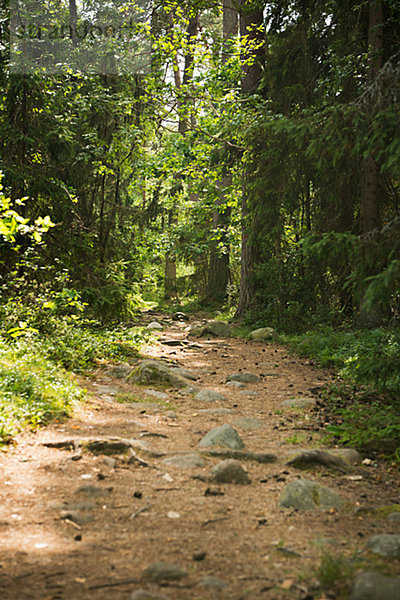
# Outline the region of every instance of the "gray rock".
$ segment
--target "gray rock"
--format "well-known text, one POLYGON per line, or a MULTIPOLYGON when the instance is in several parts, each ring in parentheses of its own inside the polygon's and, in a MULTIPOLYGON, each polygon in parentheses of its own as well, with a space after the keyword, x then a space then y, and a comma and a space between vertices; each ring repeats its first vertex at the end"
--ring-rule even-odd
POLYGON ((211 449, 207 450, 202 450, 201 454, 212 457, 225 458, 223 459, 231 458, 236 460, 251 461, 256 462, 262 464, 269 464, 277 461, 278 457, 274 454, 268 453, 257 453, 239 450, 211 449))
POLYGON ((287 465, 295 468, 304 469, 317 465, 336 468, 343 471, 348 470, 349 466, 344 459, 324 450, 311 449, 313 450, 304 450, 294 456, 286 463, 287 465))
POLYGON ((187 386, 187 380, 175 373, 164 364, 154 360, 144 360, 126 379, 127 383, 131 381, 144 384, 159 383, 178 388, 183 388, 187 386))
POLYGON ((73 522, 81 526, 82 526, 94 521, 94 517, 92 514, 88 514, 84 512, 69 510, 61 512, 60 518, 63 520, 68 520, 73 522))
POLYGON ((223 461, 212 468, 210 475, 210 481, 214 483, 240 484, 241 485, 250 484, 251 482, 246 472, 238 461, 231 459, 223 461))
POLYGON ((153 321, 147 325, 147 329, 158 330, 160 331, 163 330, 163 325, 162 325, 158 322, 157 321, 153 321))
POLYGON ((107 466, 111 468, 115 468, 116 464, 117 461, 113 458, 109 456, 105 456, 103 459, 103 463, 107 466))
MULTIPOLYGON (((258 393, 254 391, 248 390, 244 391, 239 392, 239 394, 244 396, 251 397, 257 397, 258 395, 258 393)), ((231 382, 229 383, 233 383, 235 382, 231 382)))
POLYGON ((178 375, 184 378, 192 381, 196 381, 200 377, 198 375, 187 369, 179 367, 175 367, 170 370, 178 375))
POLYGON ((214 321, 207 322, 201 329, 199 337, 211 336, 216 337, 230 337, 230 329, 229 324, 223 321, 213 320, 214 321))
POLYGON ((396 534, 379 534, 370 537, 367 541, 367 548, 371 550, 373 553, 389 558, 400 558, 400 535, 396 534))
POLYGON ((165 596, 166 595, 151 592, 146 590, 141 589, 134 592, 129 596, 128 600, 170 600, 169 597, 165 596))
POLYGON ((245 384, 237 381, 227 381, 226 384, 228 386, 230 386, 238 389, 239 388, 244 388, 246 387, 245 384))
POLYGON ((330 448, 329 453, 340 457, 341 458, 350 465, 360 464, 362 460, 362 456, 357 450, 350 448, 336 448, 331 450, 330 448))
POLYGON ((264 327, 266 328, 260 328, 252 331, 249 335, 249 339, 260 342, 268 340, 273 338, 275 334, 275 332, 273 328, 269 327, 264 327))
POLYGON ((224 396, 220 393, 216 391, 212 390, 202 390, 196 394, 195 399, 199 401, 211 402, 218 401, 227 401, 226 397, 224 396))
POLYGON ((227 587, 226 583, 220 579, 210 575, 206 575, 199 580, 198 585, 200 585, 212 588, 216 588, 221 589, 227 587))
POLYGON ((229 448, 234 449, 241 449, 245 447, 244 443, 237 432, 232 426, 228 424, 223 425, 212 429, 202 438, 200 442, 200 446, 204 447, 211 446, 220 446, 229 448))
POLYGON ((194 337, 200 337, 203 327, 203 325, 197 324, 190 328, 188 332, 188 335, 194 337))
POLYGON ((388 518, 389 518, 390 521, 396 523, 400 523, 400 512, 394 512, 390 514, 388 518))
POLYGON ((162 462, 167 465, 183 468, 195 468, 204 466, 204 462, 201 457, 198 453, 185 453, 187 454, 176 455, 165 458, 162 462))
POLYGON ((343 505, 343 500, 339 495, 328 488, 315 482, 303 479, 299 479, 291 482, 283 491, 279 500, 279 507, 291 508, 308 511, 316 509, 320 509, 324 510, 333 508, 340 509, 343 505))
POLYGON ((103 454, 107 455, 118 454, 122 454, 126 453, 129 449, 131 445, 129 441, 122 438, 100 438, 98 439, 92 439, 82 440, 79 445, 84 449, 93 454, 103 454))
POLYGON ((238 372, 240 373, 235 373, 228 376, 227 378, 227 382, 253 383, 261 381, 260 377, 254 374, 246 372, 238 372))
POLYGON ((177 321, 189 321, 189 316, 186 314, 182 312, 178 311, 172 315, 172 320, 177 321))
POLYGON ((151 389, 147 389, 143 392, 147 395, 153 397, 157 399, 163 400, 167 400, 169 396, 164 392, 159 391, 151 389))
POLYGON ((86 496, 90 498, 97 498, 109 496, 112 491, 112 488, 104 488, 92 485, 83 485, 79 487, 75 492, 86 496))
POLYGON ((238 417, 233 423, 235 426, 250 430, 254 429, 258 429, 264 425, 258 420, 253 418, 245 417, 238 417))
POLYGON ((207 414, 214 414, 216 415, 221 414, 219 415, 226 414, 232 414, 233 411, 231 409, 225 408, 217 408, 213 409, 202 409, 198 410, 198 413, 207 414))
POLYGON ((75 511, 83 511, 83 512, 87 511, 91 511, 95 509, 96 509, 96 504, 93 503, 88 501, 74 501, 72 502, 68 502, 68 510, 75 511))
POLYGON ((305 408, 313 406, 316 404, 315 400, 311 399, 302 398, 298 398, 296 399, 292 399, 286 400, 280 403, 280 406, 284 408, 305 408))
POLYGON ((179 566, 174 564, 161 561, 152 564, 144 570, 141 576, 141 579, 152 582, 157 583, 168 581, 176 581, 181 579, 187 576, 187 572, 179 566))
POLYGON ((127 363, 123 363, 123 364, 112 367, 105 372, 108 377, 112 377, 118 379, 126 378, 132 371, 133 370, 132 366, 127 363))
POLYGON ((400 600, 400 579, 398 578, 384 576, 378 573, 370 572, 362 572, 357 575, 353 583, 350 600, 400 600))

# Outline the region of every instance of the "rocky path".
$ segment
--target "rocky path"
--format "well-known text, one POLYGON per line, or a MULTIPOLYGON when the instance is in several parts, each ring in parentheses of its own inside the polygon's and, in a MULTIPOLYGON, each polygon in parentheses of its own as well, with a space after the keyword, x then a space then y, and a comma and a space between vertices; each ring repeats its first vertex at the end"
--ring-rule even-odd
POLYGON ((0 457, 1 489, 0 526, 0 599, 5 600, 238 600, 323 599, 349 597, 353 600, 397 600, 400 594, 400 498, 398 474, 378 460, 347 449, 321 447, 317 405, 319 390, 330 376, 275 345, 221 337, 213 337, 206 329, 204 338, 188 338, 186 322, 165 322, 158 341, 146 348, 146 360, 140 365, 107 366, 82 383, 91 396, 67 423, 55 424, 36 434, 22 434, 16 447, 0 457))

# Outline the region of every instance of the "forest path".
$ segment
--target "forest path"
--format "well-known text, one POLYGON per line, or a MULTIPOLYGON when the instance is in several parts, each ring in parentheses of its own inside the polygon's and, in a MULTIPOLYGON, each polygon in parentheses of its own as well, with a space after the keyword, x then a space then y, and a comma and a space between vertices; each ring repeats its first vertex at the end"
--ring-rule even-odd
MULTIPOLYGON (((347 562, 357 552, 366 569, 387 568, 393 573, 400 572, 400 561, 375 558, 366 552, 366 539, 373 534, 400 534, 400 521, 387 518, 389 513, 363 512, 360 507, 400 504, 398 476, 382 463, 343 465, 336 468, 310 464, 306 473, 286 464, 294 450, 319 447, 320 427, 318 413, 314 408, 298 409, 282 408, 281 402, 295 398, 315 399, 318 388, 330 379, 330 374, 288 354, 285 348, 237 339, 201 339, 186 344, 186 323, 169 323, 160 341, 149 344, 143 354, 154 359, 164 359, 199 375, 195 386, 220 392, 227 400, 201 401, 190 394, 174 389, 162 390, 167 396, 164 400, 145 393, 145 388, 114 376, 126 373, 106 366, 81 383, 90 393, 88 400, 67 423, 53 424, 35 434, 21 434, 16 447, 0 455, 1 489, 0 548, 0 596, 2 600, 210 600, 265 600, 335 598, 324 593, 310 572, 319 564, 322 552, 346 557, 347 562), (240 460, 252 483, 245 485, 210 480, 211 469, 229 455, 212 456, 212 448, 198 446, 201 438, 214 427, 231 424, 243 440, 248 460, 240 460), (278 506, 283 489, 302 478, 323 484, 341 496, 344 507, 303 511, 278 506), (228 375, 245 372, 257 375, 260 380, 240 386, 226 384, 228 375), (123 440, 118 448, 111 441, 100 447, 101 440, 112 438, 135 440, 126 455, 123 440), (146 568, 160 561, 173 564, 167 574, 159 564, 144 573, 146 568), (277 455, 275 462, 261 462, 265 453, 277 455)), ((162 391, 149 385, 157 395, 162 391)))

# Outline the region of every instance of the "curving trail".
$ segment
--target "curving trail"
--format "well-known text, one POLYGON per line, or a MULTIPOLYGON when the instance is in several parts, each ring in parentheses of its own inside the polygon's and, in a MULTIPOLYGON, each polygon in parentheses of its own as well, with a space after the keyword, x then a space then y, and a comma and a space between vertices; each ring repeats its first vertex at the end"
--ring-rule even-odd
POLYGON ((400 534, 400 522, 391 516, 392 509, 370 510, 400 503, 399 476, 382 463, 348 462, 349 457, 326 450, 287 464, 301 449, 318 450, 321 426, 317 407, 289 408, 281 403, 294 398, 318 401, 318 389, 331 377, 307 362, 291 356, 282 347, 229 338, 196 339, 187 343, 186 323, 170 321, 159 339, 146 349, 145 355, 191 371, 199 378, 188 385, 221 393, 225 399, 198 400, 191 391, 151 385, 141 386, 123 378, 132 368, 114 369, 109 365, 81 383, 90 392, 88 402, 68 421, 19 438, 18 445, 0 456, 1 491, 0 518, 0 596, 2 600, 155 600, 165 598, 172 600, 261 600, 336 598, 318 587, 313 570, 320 562, 322 552, 349 560, 358 551, 361 565, 355 570, 377 570, 399 576, 400 560, 366 552, 367 538, 377 534, 400 534), (341 508, 305 510, 281 507, 278 500, 289 484, 303 479, 322 484, 341 497, 341 508), (235 429, 246 447, 242 450, 219 449, 199 444, 210 429, 229 424, 235 429), (238 461, 252 483, 220 483, 213 469, 225 459, 238 461), (241 385, 226 385, 227 376, 245 371, 258 376, 259 380, 241 385))

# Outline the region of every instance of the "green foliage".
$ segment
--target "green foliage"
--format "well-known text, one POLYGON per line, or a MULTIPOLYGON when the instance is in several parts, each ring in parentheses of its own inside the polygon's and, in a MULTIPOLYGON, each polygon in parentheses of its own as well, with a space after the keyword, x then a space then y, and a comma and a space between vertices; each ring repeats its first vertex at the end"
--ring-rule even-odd
POLYGON ((340 330, 329 327, 321 327, 303 334, 288 336, 282 335, 281 340, 289 344, 292 349, 303 356, 315 358, 322 367, 334 367, 340 376, 353 380, 362 385, 372 386, 379 391, 400 394, 400 332, 396 330, 387 330, 383 328, 368 330, 340 330))
POLYGON ((48 422, 52 419, 64 418, 70 413, 74 405, 84 397, 83 391, 74 384, 72 378, 58 368, 43 355, 37 346, 33 347, 21 340, 11 347, 0 340, 0 444, 8 442, 21 428, 30 427, 35 428, 48 422))
POLYGON ((373 330, 336 330, 329 327, 325 327, 299 335, 291 336, 281 336, 281 341, 288 343, 290 348, 300 355, 315 359, 324 367, 333 367, 344 382, 331 385, 325 397, 326 405, 332 413, 332 423, 326 428, 327 432, 341 443, 348 444, 360 448, 367 448, 379 450, 386 454, 393 455, 400 447, 400 334, 398 330, 389 331, 382 328, 373 330))
POLYGON ((315 570, 314 574, 318 580, 322 589, 327 591, 328 590, 335 593, 335 598, 342 599, 347 598, 351 586, 352 580, 355 574, 359 560, 356 553, 352 556, 347 556, 340 554, 334 554, 324 550, 321 556, 320 564, 315 570))
MULTIPOLYGON (((369 397, 362 400, 353 399, 347 407, 334 408, 334 412, 337 416, 337 422, 326 427, 326 431, 334 438, 343 444, 347 444, 362 449, 376 450, 385 454, 395 456, 396 460, 400 462, 400 402, 391 405, 382 398, 374 399, 369 397)), ((330 400, 334 407, 337 399, 346 393, 345 389, 334 390, 330 400)))

